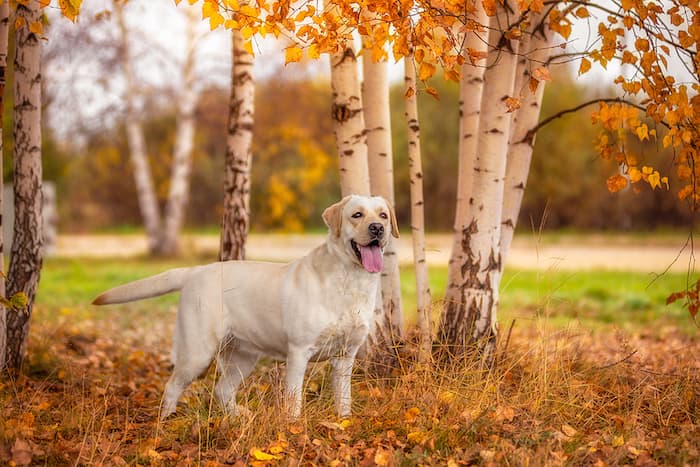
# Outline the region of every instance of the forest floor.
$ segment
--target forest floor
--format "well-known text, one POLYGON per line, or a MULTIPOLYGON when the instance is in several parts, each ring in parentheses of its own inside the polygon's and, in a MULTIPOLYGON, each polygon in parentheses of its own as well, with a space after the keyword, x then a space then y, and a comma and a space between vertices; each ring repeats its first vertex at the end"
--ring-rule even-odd
MULTIPOLYGON (((700 465, 700 332, 682 307, 664 307, 664 297, 684 279, 687 262, 655 282, 648 273, 662 273, 678 254, 680 237, 651 241, 645 237, 549 237, 542 240, 518 239, 515 249, 542 259, 510 273, 505 277, 497 367, 485 373, 469 358, 418 366, 411 338, 401 348, 399 363, 384 375, 372 374, 360 364, 353 377, 353 417, 343 421, 334 416, 327 364, 315 364, 307 376, 304 416, 299 420, 288 420, 280 409, 283 364, 263 360, 241 391, 238 402, 249 409, 238 418, 224 415, 213 399, 214 370, 191 386, 178 407, 178 414, 161 423, 158 419, 160 397, 170 369, 169 352, 175 312, 176 296, 115 307, 92 307, 89 300, 104 288, 173 266, 198 262, 216 252, 216 236, 203 236, 210 244, 200 247, 191 239, 191 258, 174 261, 144 259, 129 235, 60 238, 56 255, 46 261, 30 331, 27 361, 21 377, 0 382, 0 461, 12 465, 492 465, 700 465), (577 247, 589 252, 580 259, 572 253, 577 247), (587 262, 595 255, 608 263, 587 262), (659 256, 659 268, 652 267, 652 258, 659 256), (626 254, 636 269, 621 261, 626 254), (662 289, 650 292, 650 281, 662 289)), ((264 258, 277 248, 291 255, 323 241, 320 235, 294 241, 294 237, 252 236, 250 255, 264 258)), ((436 254, 449 250, 449 237, 430 236, 436 254)), ((403 271, 407 307, 411 307, 411 272, 408 266, 403 271)), ((431 263, 431 279, 445 276, 444 263, 431 263)), ((445 287, 438 279, 432 286, 437 298, 445 287)), ((433 315, 439 315, 441 304, 436 300, 433 315)))

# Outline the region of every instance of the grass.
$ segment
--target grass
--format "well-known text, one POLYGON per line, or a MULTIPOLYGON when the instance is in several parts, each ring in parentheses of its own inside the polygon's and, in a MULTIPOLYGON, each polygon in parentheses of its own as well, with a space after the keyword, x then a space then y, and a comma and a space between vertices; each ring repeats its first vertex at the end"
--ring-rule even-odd
MULTIPOLYGON (((502 339, 497 370, 485 373, 467 359, 434 366, 417 365, 411 345, 405 349, 396 371, 380 378, 357 369, 353 383, 353 416, 348 422, 334 418, 327 364, 316 364, 308 374, 304 418, 297 421, 287 420, 280 409, 283 365, 264 360, 242 389, 239 400, 250 412, 235 418, 222 413, 212 398, 213 371, 188 390, 175 416, 163 423, 157 421, 159 402, 169 371, 168 353, 177 297, 173 295, 117 307, 92 307, 89 301, 106 288, 172 267, 201 262, 197 257, 180 261, 110 260, 46 260, 32 323, 26 370, 21 377, 0 383, 0 462, 53 465, 277 465, 594 465, 683 465, 700 464, 700 368, 697 357, 700 346, 697 329, 681 306, 664 306, 665 297, 685 284, 683 274, 669 274, 654 282, 646 274, 613 272, 508 271, 502 284, 500 320, 505 331, 515 319, 508 341, 502 339)), ((438 316, 446 269, 431 268, 431 287, 436 298, 432 314, 438 316)), ((405 310, 414 309, 414 278, 407 268, 401 274, 405 310)))

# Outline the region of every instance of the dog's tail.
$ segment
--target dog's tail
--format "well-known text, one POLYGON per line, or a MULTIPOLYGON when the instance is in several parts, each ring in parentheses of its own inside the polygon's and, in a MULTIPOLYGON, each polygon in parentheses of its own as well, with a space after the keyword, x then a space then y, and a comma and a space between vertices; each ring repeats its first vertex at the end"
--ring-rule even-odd
POLYGON ((146 278, 125 284, 111 289, 98 296, 92 303, 95 305, 100 305, 124 303, 162 295, 181 289, 190 273, 193 268, 176 268, 151 277, 146 278))

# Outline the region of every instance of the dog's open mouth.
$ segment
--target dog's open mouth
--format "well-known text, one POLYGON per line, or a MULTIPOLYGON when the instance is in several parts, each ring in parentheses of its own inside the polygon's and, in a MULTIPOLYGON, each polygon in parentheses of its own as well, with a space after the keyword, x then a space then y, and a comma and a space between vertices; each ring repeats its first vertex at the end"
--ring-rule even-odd
POLYGON ((361 263, 364 269, 371 273, 381 272, 383 263, 382 250, 378 240, 374 240, 366 245, 360 245, 353 240, 351 240, 351 246, 360 263, 361 263))

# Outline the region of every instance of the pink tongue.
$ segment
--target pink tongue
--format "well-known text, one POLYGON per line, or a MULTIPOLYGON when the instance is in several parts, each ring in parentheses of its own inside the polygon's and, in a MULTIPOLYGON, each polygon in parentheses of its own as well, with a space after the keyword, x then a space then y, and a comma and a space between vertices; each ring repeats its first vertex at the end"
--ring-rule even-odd
POLYGON ((361 261, 363 266, 368 272, 372 273, 381 272, 382 268, 383 261, 382 254, 381 250, 379 246, 363 246, 357 245, 360 251, 361 257, 361 261))

